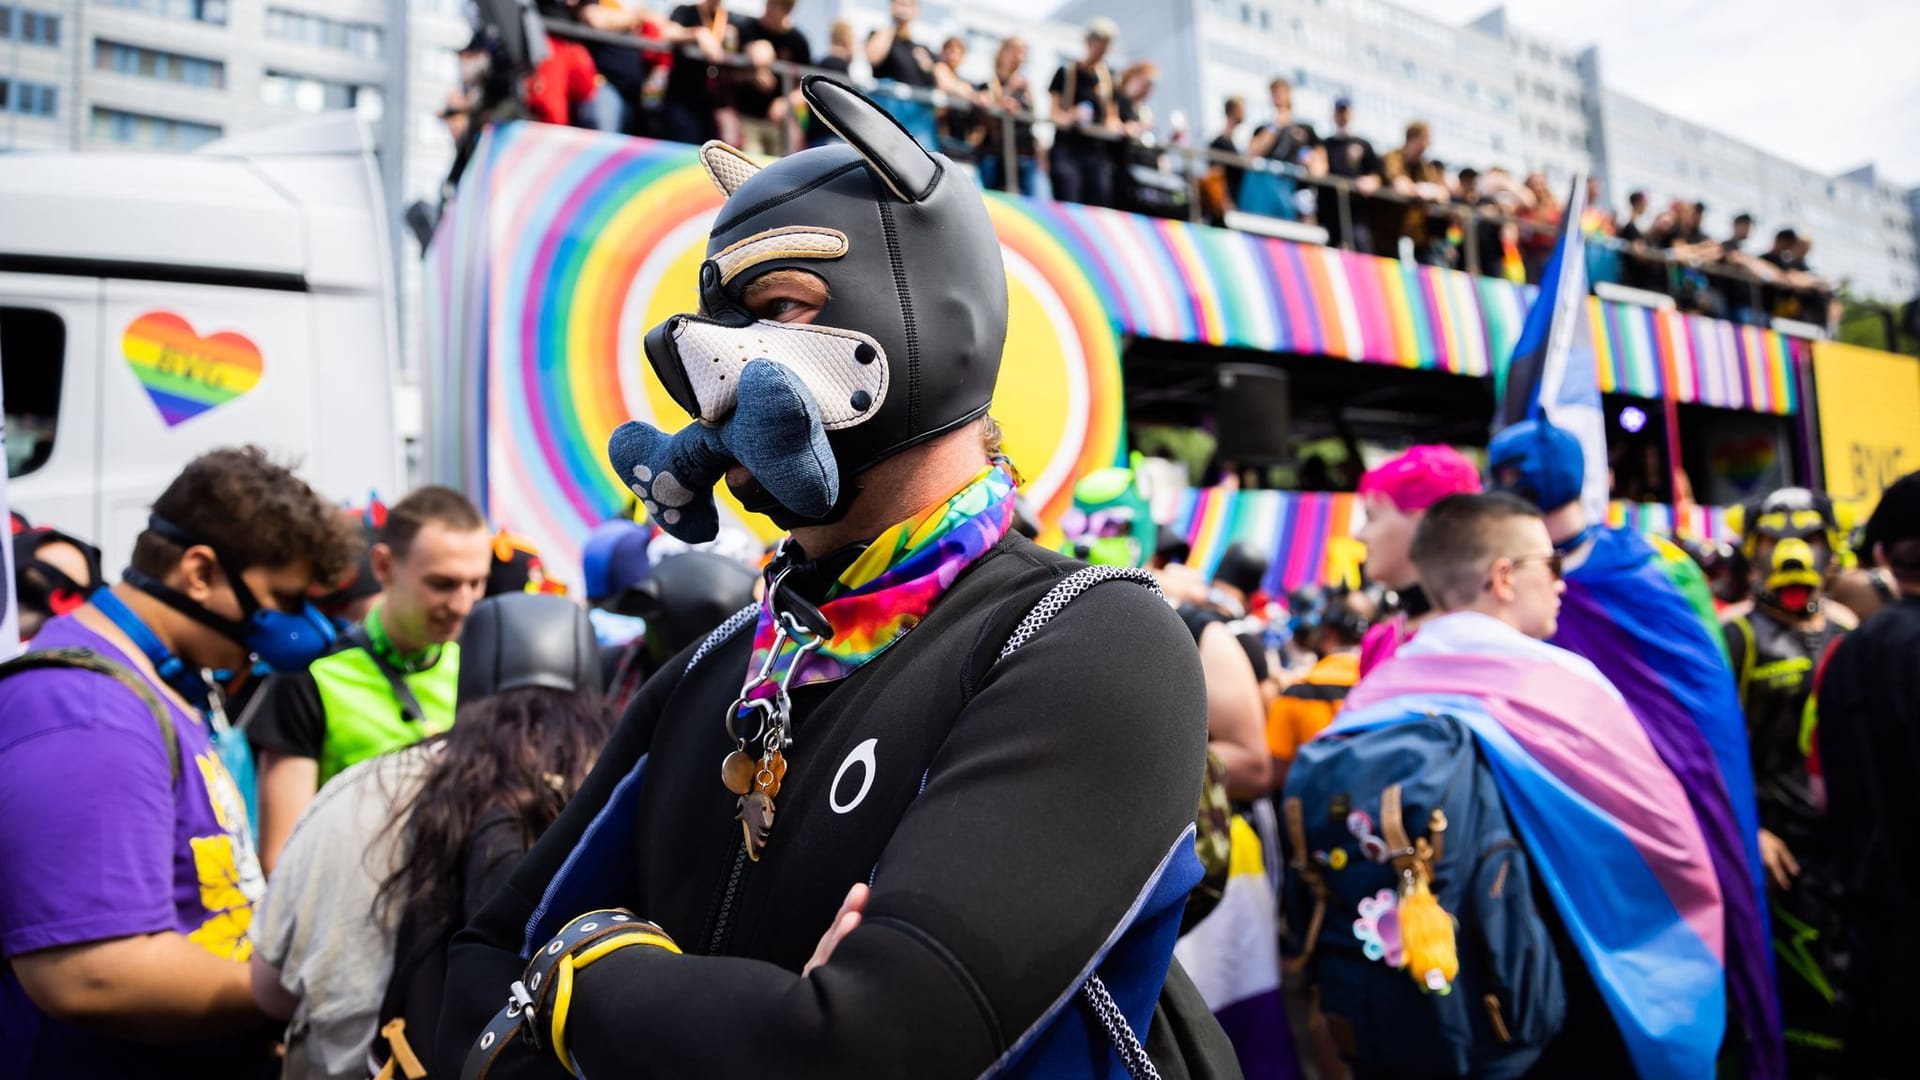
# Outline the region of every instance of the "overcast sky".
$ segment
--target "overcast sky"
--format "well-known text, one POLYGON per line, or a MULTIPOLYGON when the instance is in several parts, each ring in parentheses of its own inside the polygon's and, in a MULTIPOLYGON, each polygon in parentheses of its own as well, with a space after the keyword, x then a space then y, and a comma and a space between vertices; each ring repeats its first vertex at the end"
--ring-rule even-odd
MULTIPOLYGON (((1505 0, 1511 22, 1576 49, 1592 43, 1600 46, 1603 78, 1612 88, 1824 173, 1837 174, 1871 161, 1883 178, 1903 186, 1920 185, 1920 0, 1615 0, 1587 3, 1576 0, 1505 0)), ((1448 23, 1465 23, 1496 6, 1497 0, 1393 0, 1401 5, 1448 23)), ((1060 7, 1057 0, 983 0, 1001 9, 1030 11, 1060 7)))

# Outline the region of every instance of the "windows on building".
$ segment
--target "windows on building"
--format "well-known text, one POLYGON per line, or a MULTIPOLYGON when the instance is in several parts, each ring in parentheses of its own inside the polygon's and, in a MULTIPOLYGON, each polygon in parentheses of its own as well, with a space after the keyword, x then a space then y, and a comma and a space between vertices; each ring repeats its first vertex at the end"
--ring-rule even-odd
POLYGON ((260 97, 265 104, 293 108, 307 113, 343 109, 354 109, 370 119, 378 119, 383 112, 384 98, 377 88, 349 83, 336 82, 299 74, 269 69, 264 73, 260 83, 260 97))
POLYGON ((224 26, 228 19, 228 0, 95 0, 96 3, 171 18, 224 26))
POLYGON ((0 40, 12 40, 27 44, 54 46, 60 45, 61 31, 61 17, 55 14, 7 4, 0 4, 0 40))
POLYGON ((96 38, 94 50, 94 68, 100 71, 177 83, 197 87, 220 89, 226 86, 224 62, 168 52, 96 38))
POLYGON ((95 106, 91 113, 89 130, 92 137, 136 147, 172 150, 191 150, 220 137, 222 130, 219 126, 104 107, 95 106))
POLYGON ((57 115, 58 91, 57 87, 26 81, 0 78, 0 114, 11 113, 22 115, 52 118, 57 115))
POLYGON ((308 13, 269 7, 266 14, 265 30, 268 37, 346 52, 371 59, 378 59, 383 55, 384 39, 382 28, 370 24, 338 20, 308 13))

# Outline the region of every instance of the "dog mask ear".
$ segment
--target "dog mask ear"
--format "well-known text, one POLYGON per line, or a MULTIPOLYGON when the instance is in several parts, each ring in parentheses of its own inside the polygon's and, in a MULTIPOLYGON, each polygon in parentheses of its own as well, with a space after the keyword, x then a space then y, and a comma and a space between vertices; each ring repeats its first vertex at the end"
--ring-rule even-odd
POLYGON ((916 203, 930 196, 942 173, 941 165, 891 116, 849 87, 823 76, 813 75, 802 80, 802 93, 817 117, 855 149, 903 202, 916 203))
POLYGON ((710 178, 725 196, 730 198, 738 188, 759 171, 760 167, 741 152, 723 142, 712 140, 704 144, 699 151, 700 160, 710 178))

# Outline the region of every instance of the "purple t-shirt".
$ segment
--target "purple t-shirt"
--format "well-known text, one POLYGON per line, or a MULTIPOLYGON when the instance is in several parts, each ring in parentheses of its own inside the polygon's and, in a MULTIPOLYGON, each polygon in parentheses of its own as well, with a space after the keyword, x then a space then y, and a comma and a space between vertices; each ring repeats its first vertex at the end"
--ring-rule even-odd
MULTIPOLYGON (((252 906, 265 887, 239 793, 213 747, 206 722, 168 702, 180 751, 180 778, 170 786, 168 757, 154 715, 132 690, 98 673, 55 669, 22 673, 0 682, 0 913, 0 951, 9 956, 55 947, 174 929, 217 956, 243 963, 249 958, 252 906)), ((127 1042, 91 1034, 40 1014, 9 969, 0 980, 0 1077, 244 1076, 243 1056, 259 1062, 259 1040, 162 1046, 127 1042)), ((49 622, 34 639, 34 648, 82 647, 133 668, 125 653, 68 615, 49 622)))

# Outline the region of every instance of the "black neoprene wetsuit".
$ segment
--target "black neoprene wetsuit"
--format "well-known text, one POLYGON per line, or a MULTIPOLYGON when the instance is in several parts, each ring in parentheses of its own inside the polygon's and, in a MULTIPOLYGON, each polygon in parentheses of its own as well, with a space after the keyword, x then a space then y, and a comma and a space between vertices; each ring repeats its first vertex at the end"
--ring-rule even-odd
MULTIPOLYGON (((1151 931, 1141 982, 1164 977, 1183 895, 1160 896, 1193 860, 1190 835, 1206 747, 1206 696, 1193 641, 1169 606, 1136 583, 1106 582, 1081 595, 1005 662, 994 661, 1014 627, 1052 583, 1080 566, 1011 534, 971 565, 913 631, 843 681, 793 690, 793 742, 768 844, 759 862, 745 859, 735 797, 721 783, 725 714, 746 677, 753 629, 749 620, 690 665, 697 648, 675 659, 641 691, 580 794, 451 950, 440 1058, 459 1062, 550 925, 596 907, 625 906, 671 933, 686 955, 640 946, 614 952, 577 976, 565 1035, 584 1076, 971 1076, 1039 1054, 1082 1075, 1110 1075, 1111 1047, 1060 1020, 1093 963, 1125 954, 1136 934, 1151 931), (864 921, 810 977, 798 975, 854 882, 874 888, 864 921)), ((564 1076, 553 1056, 516 1048, 490 1076, 564 1076)), ((1164 1037, 1159 1019, 1136 1028, 1151 1051, 1164 1037)))

